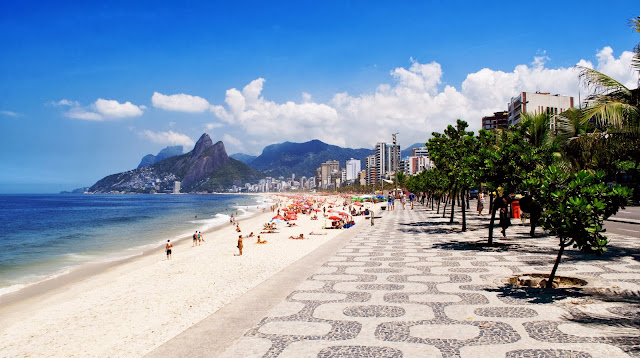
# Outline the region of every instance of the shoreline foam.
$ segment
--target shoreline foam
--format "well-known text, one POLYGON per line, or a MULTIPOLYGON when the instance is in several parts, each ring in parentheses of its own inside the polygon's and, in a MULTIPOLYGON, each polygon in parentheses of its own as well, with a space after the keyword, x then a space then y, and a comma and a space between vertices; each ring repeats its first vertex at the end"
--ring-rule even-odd
MULTIPOLYGON (((62 257, 91 257, 91 259, 76 260, 79 263, 70 263, 57 269, 51 273, 25 275, 18 281, 8 286, 0 287, 0 306, 21 300, 30 298, 33 292, 40 292, 41 287, 55 287, 55 283, 65 281, 63 276, 73 274, 79 278, 86 277, 81 272, 86 270, 95 275, 95 267, 103 265, 106 270, 109 266, 123 264, 133 259, 153 254, 158 250, 163 250, 167 239, 171 240, 174 244, 191 238, 192 231, 167 236, 155 242, 125 248, 119 251, 113 252, 109 251, 93 254, 74 252, 66 254, 62 257), (21 293, 24 289, 27 293, 21 293)), ((203 223, 194 229, 205 234, 226 226, 231 215, 220 213, 213 214, 213 218, 192 220, 187 222, 197 225, 203 223)), ((255 205, 249 206, 256 209, 241 210, 244 212, 237 219, 242 220, 251 216, 263 207, 268 208, 271 202, 269 196, 262 194, 244 194, 249 197, 255 197, 255 205)), ((246 204, 239 207, 237 202, 233 208, 250 208, 246 204)), ((227 195, 232 194, 220 193, 227 195)))

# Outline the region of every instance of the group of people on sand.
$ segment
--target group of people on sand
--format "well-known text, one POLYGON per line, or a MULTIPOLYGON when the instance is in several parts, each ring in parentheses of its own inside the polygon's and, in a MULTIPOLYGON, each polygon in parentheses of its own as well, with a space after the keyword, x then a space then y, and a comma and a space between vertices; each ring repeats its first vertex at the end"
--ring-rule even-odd
POLYGON ((192 237, 193 240, 192 247, 197 246, 199 246, 203 243, 201 242, 205 242, 204 238, 201 232, 197 231, 196 230, 192 237))

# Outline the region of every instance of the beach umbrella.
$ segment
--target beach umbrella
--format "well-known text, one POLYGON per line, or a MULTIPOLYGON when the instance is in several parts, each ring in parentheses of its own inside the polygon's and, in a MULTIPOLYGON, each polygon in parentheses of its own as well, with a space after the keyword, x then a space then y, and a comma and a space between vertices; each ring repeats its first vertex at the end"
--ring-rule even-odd
POLYGON ((318 212, 323 210, 317 209, 313 209, 314 212, 318 212))
POLYGON ((349 214, 344 212, 339 212, 338 214, 341 216, 349 216, 349 214))
POLYGON ((280 219, 273 219, 271 220, 270 221, 270 222, 277 223, 283 223, 284 221, 280 219))
POLYGON ((284 217, 280 215, 276 215, 276 216, 271 219, 274 220, 285 220, 285 218, 284 217))
POLYGON ((327 219, 334 220, 341 220, 341 217, 337 216, 332 216, 327 219))
POLYGON ((356 206, 362 206, 362 204, 357 202, 352 205, 356 206))

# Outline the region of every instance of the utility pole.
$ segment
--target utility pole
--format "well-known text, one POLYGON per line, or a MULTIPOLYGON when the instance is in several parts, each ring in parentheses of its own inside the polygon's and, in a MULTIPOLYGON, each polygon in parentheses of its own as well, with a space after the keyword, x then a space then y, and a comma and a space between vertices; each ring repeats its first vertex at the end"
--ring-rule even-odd
POLYGON ((393 163, 392 168, 396 181, 395 179, 396 185, 396 194, 398 190, 398 180, 397 176, 398 168, 398 163, 399 165, 397 158, 398 155, 397 150, 397 140, 396 135, 399 133, 393 133, 392 135, 393 151, 393 159, 392 157, 393 163))

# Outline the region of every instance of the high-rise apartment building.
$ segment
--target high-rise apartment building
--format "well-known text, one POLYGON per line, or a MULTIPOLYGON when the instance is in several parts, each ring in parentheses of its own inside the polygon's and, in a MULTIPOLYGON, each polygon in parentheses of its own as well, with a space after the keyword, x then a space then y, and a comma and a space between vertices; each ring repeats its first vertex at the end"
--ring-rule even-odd
POLYGON ((522 92, 517 96, 512 98, 508 106, 508 125, 515 125, 519 123, 521 119, 521 113, 540 113, 547 112, 553 115, 559 114, 566 110, 574 107, 574 98, 569 96, 562 96, 557 94, 553 95, 549 93, 533 92, 522 92))
POLYGON ((377 181, 379 181, 386 177, 389 174, 391 174, 399 170, 401 154, 400 145, 394 144, 389 144, 380 142, 376 144, 375 151, 375 157, 377 169, 377 181))
POLYGON ((328 188, 333 186, 336 180, 331 180, 333 175, 335 179, 335 173, 339 171, 339 161, 328 161, 321 164, 321 188, 328 188))
POLYGON ((356 159, 351 158, 351 159, 346 161, 346 167, 345 165, 346 171, 346 181, 355 180, 357 179, 361 170, 361 161, 356 159))
POLYGON ((502 111, 498 112, 494 112, 494 116, 486 116, 482 118, 482 129, 488 130, 501 129, 508 128, 509 124, 509 113, 506 111, 502 111))

